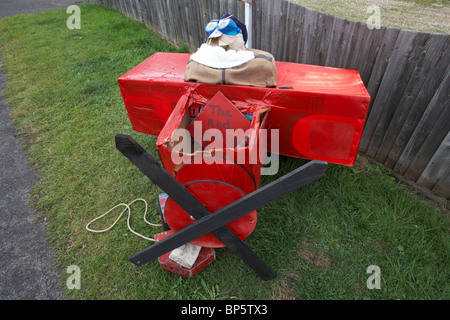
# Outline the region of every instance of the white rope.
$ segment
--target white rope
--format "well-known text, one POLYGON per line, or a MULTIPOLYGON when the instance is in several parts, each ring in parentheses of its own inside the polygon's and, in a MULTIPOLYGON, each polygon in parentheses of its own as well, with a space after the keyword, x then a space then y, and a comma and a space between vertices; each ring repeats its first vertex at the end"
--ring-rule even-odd
POLYGON ((108 231, 113 228, 120 219, 124 213, 128 210, 127 225, 129 230, 134 234, 146 240, 155 242, 155 239, 146 237, 138 233, 131 228, 130 224, 131 210, 130 205, 137 201, 141 201, 145 203, 144 221, 150 226, 159 227, 163 225, 159 224, 154 224, 147 221, 146 217, 148 209, 148 205, 146 201, 141 198, 133 200, 130 204, 121 203, 115 206, 103 214, 89 222, 86 226, 86 230, 95 233, 102 233, 108 231), (97 230, 89 228, 89 225, 98 220, 102 218, 120 206, 124 206, 125 208, 112 225, 105 229, 101 230, 97 230))

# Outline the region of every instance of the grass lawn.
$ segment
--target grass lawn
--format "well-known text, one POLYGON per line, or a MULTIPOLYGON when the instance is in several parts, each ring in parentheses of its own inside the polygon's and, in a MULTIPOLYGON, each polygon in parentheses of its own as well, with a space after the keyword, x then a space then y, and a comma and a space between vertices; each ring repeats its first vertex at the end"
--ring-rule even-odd
POLYGON ((380 24, 384 26, 417 31, 443 33, 450 33, 450 0, 290 0, 290 1, 322 12, 356 21, 366 22, 376 11, 367 9, 373 5, 378 6, 380 15, 380 24))
MULTIPOLYGON (((178 51, 142 25, 106 8, 92 4, 81 6, 81 30, 66 29, 67 13, 61 10, 8 17, 0 20, 0 48, 7 79, 5 95, 14 108, 13 115, 20 136, 28 146, 27 153, 32 164, 40 175, 40 181, 32 190, 33 205, 38 218, 46 221, 50 239, 63 279, 63 288, 69 275, 65 272, 68 266, 77 265, 81 270, 81 290, 64 290, 67 299, 449 299, 449 222, 445 212, 418 197, 395 181, 390 174, 370 165, 359 168, 330 165, 325 177, 259 210, 257 228, 246 241, 262 258, 278 272, 278 278, 269 282, 262 281, 233 254, 225 249, 216 250, 217 260, 190 280, 161 269, 155 260, 139 268, 128 262, 128 257, 151 244, 129 232, 124 218, 111 231, 101 234, 88 233, 85 229, 86 223, 120 202, 128 202, 141 197, 149 201, 151 213, 147 219, 157 221, 156 197, 160 191, 114 147, 115 133, 130 134, 150 152, 156 156, 155 137, 132 132, 116 79, 157 51, 178 51), (369 290, 366 285, 369 265, 378 265, 381 271, 381 289, 369 290)), ((160 229, 147 227, 142 219, 143 204, 136 204, 131 223, 135 230, 148 236, 160 233, 160 229)), ((262 180, 265 184, 303 164, 303 160, 282 157, 279 175, 262 180)), ((104 228, 115 219, 114 213, 91 227, 104 228)))

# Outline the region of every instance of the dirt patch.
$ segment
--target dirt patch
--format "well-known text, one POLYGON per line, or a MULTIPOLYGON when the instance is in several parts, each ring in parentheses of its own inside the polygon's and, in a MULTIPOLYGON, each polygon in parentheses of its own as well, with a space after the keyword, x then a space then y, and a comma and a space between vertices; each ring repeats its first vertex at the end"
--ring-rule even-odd
MULTIPOLYGON (((305 264, 309 267, 316 267, 324 271, 333 268, 333 263, 331 258, 323 252, 321 252, 317 249, 315 244, 308 239, 303 239, 301 248, 298 252, 298 256, 301 260, 296 263, 305 264)), ((297 300, 294 286, 292 285, 302 277, 301 272, 292 273, 297 269, 293 264, 291 269, 293 272, 284 274, 281 278, 279 284, 273 288, 272 299, 277 300, 297 300)))
POLYGON ((276 287, 272 293, 273 300, 296 300, 295 290, 291 284, 293 279, 296 278, 300 277, 299 275, 291 274, 287 274, 283 276, 283 277, 280 281, 280 285, 276 287))
POLYGON ((307 264, 313 266, 326 270, 330 269, 332 265, 332 261, 330 257, 328 257, 325 253, 321 252, 316 249, 314 244, 307 240, 305 240, 302 247, 298 253, 299 257, 307 264))
POLYGON ((358 155, 356 161, 354 165, 355 168, 359 170, 364 171, 366 170, 366 166, 370 165, 370 164, 369 160, 365 157, 359 154, 358 155))

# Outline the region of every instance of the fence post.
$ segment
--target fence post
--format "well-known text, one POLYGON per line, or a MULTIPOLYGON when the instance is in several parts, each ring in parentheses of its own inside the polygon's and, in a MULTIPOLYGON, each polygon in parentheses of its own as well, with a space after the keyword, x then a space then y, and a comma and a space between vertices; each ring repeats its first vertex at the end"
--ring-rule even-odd
POLYGON ((248 48, 252 48, 252 5, 248 3, 245 3, 245 24, 247 28, 248 37, 246 47, 248 48))

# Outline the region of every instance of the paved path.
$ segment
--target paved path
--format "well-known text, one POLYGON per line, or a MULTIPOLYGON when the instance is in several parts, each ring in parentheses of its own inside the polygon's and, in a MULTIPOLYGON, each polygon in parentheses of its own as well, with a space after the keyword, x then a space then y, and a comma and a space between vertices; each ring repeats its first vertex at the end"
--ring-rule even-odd
POLYGON ((76 4, 83 2, 78 0, 0 0, 0 19, 7 16, 25 13, 29 13, 47 10, 61 8, 67 8, 69 5, 76 4))
MULTIPOLYGON (((64 270, 55 270, 52 252, 49 247, 45 230, 43 224, 36 221, 33 213, 28 206, 30 188, 37 183, 37 178, 28 164, 27 160, 15 136, 16 130, 12 124, 10 115, 11 107, 7 105, 5 100, 0 98, 0 300, 29 300, 42 299, 51 300, 62 299, 61 274, 64 270)), ((64 8, 81 1, 53 0, 0 0, 0 18, 10 15, 40 11, 58 8, 64 8)), ((0 68, 0 92, 3 88, 5 83, 5 74, 0 68)))

